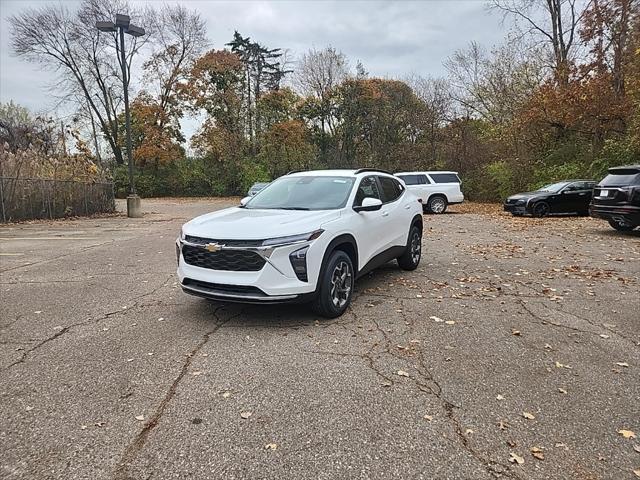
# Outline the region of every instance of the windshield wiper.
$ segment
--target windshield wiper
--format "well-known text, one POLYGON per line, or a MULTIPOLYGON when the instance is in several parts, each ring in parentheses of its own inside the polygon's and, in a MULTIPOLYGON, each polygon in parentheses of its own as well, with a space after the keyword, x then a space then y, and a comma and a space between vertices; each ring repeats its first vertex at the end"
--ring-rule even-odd
POLYGON ((304 207, 280 207, 280 209, 285 210, 295 210, 306 211, 310 210, 310 208, 304 207))

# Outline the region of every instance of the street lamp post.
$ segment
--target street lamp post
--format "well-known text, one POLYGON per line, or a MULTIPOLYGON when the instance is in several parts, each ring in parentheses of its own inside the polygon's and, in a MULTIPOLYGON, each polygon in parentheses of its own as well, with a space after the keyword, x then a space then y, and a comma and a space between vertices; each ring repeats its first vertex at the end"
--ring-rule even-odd
POLYGON ((136 194, 133 173, 133 163, 131 133, 131 125, 128 94, 128 84, 125 49, 124 34, 126 33, 135 37, 139 37, 145 35, 145 30, 130 23, 130 17, 126 15, 117 14, 115 23, 110 21, 100 21, 96 22, 97 29, 103 32, 118 32, 119 36, 122 74, 125 111, 126 139, 126 145, 128 161, 129 187, 129 193, 127 199, 127 213, 128 217, 138 218, 142 216, 141 204, 140 197, 136 194))

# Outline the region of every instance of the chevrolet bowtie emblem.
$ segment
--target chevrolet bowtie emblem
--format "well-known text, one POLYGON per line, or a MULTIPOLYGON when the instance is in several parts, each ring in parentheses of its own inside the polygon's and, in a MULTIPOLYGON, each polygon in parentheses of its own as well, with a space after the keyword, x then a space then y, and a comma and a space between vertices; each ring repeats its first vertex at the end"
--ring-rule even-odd
POLYGON ((221 250, 222 247, 223 246, 217 243, 209 243, 205 245, 205 249, 210 252, 217 252, 221 250))

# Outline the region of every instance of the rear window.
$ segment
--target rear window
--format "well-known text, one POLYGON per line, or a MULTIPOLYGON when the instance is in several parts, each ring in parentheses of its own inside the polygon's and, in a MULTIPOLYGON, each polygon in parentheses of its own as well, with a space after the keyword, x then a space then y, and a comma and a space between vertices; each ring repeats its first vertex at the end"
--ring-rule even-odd
POLYGON ((461 183, 457 175, 452 173, 433 173, 429 175, 435 183, 461 183))
POLYGON ((405 183, 407 185, 411 185, 428 184, 427 180, 426 175, 398 175, 398 177, 402 179, 405 183))
POLYGON ((599 186, 623 186, 640 185, 640 173, 631 171, 627 172, 629 173, 623 172, 612 174, 607 175, 599 184, 599 186))

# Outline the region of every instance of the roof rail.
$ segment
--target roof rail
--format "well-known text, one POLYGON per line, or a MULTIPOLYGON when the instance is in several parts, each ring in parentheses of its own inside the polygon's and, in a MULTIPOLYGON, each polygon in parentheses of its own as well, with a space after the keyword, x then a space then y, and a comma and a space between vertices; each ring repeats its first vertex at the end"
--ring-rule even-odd
POLYGON ((388 171, 383 169, 375 168, 360 168, 355 171, 354 174, 358 174, 366 172, 379 172, 381 173, 392 174, 388 171))
POLYGON ((290 171, 287 173, 285 174, 288 175, 301 172, 303 170, 294 170, 290 171))

